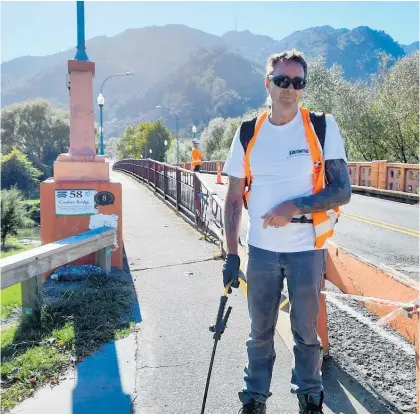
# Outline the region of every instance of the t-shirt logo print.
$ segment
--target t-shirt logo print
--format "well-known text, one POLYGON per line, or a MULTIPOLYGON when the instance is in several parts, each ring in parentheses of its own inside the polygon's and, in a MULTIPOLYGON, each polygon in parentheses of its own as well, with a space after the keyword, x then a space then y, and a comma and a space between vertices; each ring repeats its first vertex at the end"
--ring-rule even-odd
POLYGON ((305 155, 309 154, 309 149, 297 149, 293 150, 290 150, 289 153, 289 157, 287 158, 294 156, 298 156, 305 155))

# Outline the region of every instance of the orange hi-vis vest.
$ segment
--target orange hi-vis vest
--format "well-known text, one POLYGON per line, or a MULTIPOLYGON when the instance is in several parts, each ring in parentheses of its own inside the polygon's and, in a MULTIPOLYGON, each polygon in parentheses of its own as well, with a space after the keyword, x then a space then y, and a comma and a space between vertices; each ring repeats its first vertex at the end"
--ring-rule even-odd
POLYGON ((196 148, 194 148, 193 147, 192 152, 191 169, 193 170, 195 166, 199 165, 200 167, 202 163, 203 154, 196 148))
MULTIPOLYGON (((300 112, 303 120, 306 138, 308 143, 313 165, 313 193, 315 194, 323 190, 326 182, 325 173, 325 168, 322 148, 310 119, 310 111, 304 107, 299 107, 300 112)), ((315 232, 315 248, 322 248, 328 238, 334 235, 334 227, 340 214, 338 207, 330 210, 311 213, 315 232)), ((263 122, 267 120, 268 116, 268 112, 263 112, 256 120, 254 133, 246 148, 244 164, 247 185, 245 191, 244 198, 248 206, 252 180, 252 176, 250 162, 250 154, 255 143, 263 122)))

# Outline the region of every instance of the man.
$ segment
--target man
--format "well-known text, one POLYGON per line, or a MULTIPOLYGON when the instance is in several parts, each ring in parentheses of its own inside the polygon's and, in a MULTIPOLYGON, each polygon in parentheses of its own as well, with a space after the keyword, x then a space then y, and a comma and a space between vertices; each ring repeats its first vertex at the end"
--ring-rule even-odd
POLYGON ((200 167, 202 163, 203 155, 200 151, 199 148, 199 143, 198 139, 194 138, 192 142, 193 142, 193 146, 191 158, 191 170, 194 171, 200 172, 200 167))
POLYGON ((247 342, 248 364, 245 370, 245 388, 238 394, 243 405, 240 414, 262 414, 266 412, 266 401, 270 396, 270 386, 275 359, 274 336, 284 278, 288 285, 291 325, 295 344, 291 383, 293 392, 297 394, 300 413, 322 414, 323 388, 319 370, 320 346, 316 332, 316 324, 319 307, 319 297, 324 269, 325 249, 338 217, 338 207, 350 202, 351 190, 344 147, 338 127, 332 115, 321 116, 326 125, 323 149, 320 138, 314 133, 313 114, 298 105, 306 85, 307 65, 301 53, 292 51, 273 55, 268 59, 265 85, 271 101, 271 111, 252 121, 244 122, 235 134, 224 169, 229 178, 224 217, 227 248, 227 255, 223 270, 224 285, 231 281, 233 287, 239 287, 238 272, 240 264, 238 253, 238 239, 244 198, 248 209, 248 249, 247 284, 248 308, 251 321, 250 337, 247 342))

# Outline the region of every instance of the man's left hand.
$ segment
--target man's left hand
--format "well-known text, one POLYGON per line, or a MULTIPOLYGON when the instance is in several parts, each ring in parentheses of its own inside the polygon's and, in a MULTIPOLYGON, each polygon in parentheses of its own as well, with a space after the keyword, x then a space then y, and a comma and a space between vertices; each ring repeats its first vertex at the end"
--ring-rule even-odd
POLYGON ((277 228, 279 227, 283 227, 290 223, 294 216, 298 214, 299 210, 292 201, 288 201, 279 205, 270 211, 261 218, 264 219, 263 227, 265 230, 268 226, 277 228))

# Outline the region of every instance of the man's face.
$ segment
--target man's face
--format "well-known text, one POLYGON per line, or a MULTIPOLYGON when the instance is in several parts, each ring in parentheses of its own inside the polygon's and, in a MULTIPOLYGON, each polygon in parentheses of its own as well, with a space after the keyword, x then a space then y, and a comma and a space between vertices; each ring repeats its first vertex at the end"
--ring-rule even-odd
MULTIPOLYGON (((296 90, 291 82, 287 88, 276 86, 273 81, 266 78, 266 85, 267 91, 270 95, 274 106, 280 107, 284 110, 288 111, 297 108, 303 94, 304 89, 296 90)), ((296 78, 304 79, 304 71, 302 66, 299 62, 289 61, 280 61, 275 64, 274 69, 273 76, 280 76, 278 75, 286 76, 291 79, 298 79, 296 78)))

